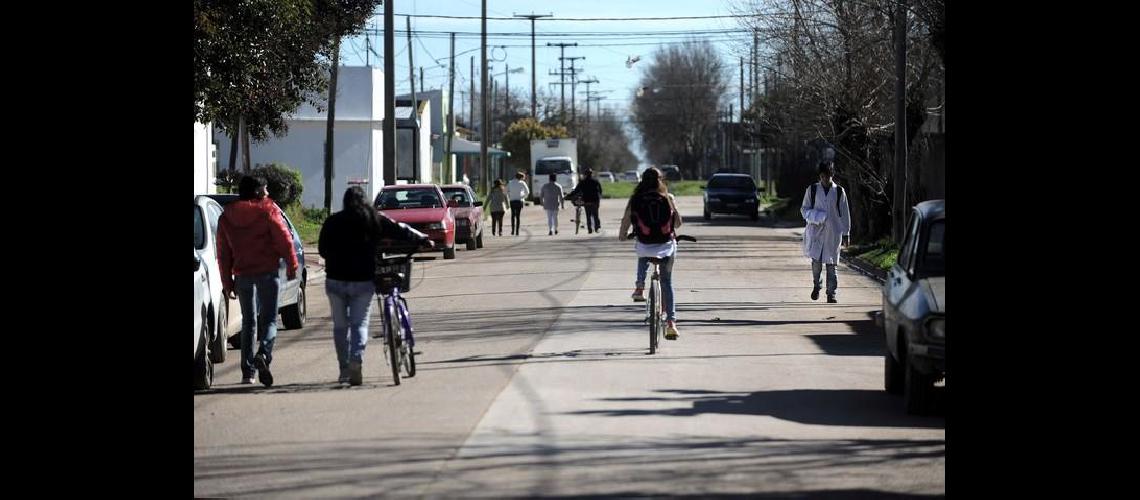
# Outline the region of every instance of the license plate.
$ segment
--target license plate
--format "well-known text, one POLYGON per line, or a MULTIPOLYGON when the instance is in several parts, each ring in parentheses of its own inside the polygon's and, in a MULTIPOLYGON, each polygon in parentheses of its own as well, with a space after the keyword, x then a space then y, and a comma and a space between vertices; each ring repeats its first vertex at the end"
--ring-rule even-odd
POLYGON ((740 204, 738 203, 728 203, 727 202, 726 207, 731 208, 735 208, 740 206, 740 204))

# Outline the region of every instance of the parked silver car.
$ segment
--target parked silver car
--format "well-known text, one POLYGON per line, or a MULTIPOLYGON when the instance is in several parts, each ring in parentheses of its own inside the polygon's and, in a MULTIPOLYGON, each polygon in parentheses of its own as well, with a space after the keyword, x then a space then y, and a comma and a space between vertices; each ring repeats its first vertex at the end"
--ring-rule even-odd
POLYGON ((881 319, 884 328, 887 351, 885 355, 885 388, 890 393, 904 395, 907 413, 921 414, 929 410, 935 382, 945 379, 945 251, 945 200, 933 200, 920 203, 912 209, 903 245, 882 289, 883 312, 881 319))
MULTIPOLYGON (((285 329, 301 329, 304 325, 306 314, 306 297, 307 269, 305 265, 303 242, 288 216, 282 210, 281 214, 291 232, 299 267, 299 271, 293 280, 288 280, 284 259, 280 260, 279 271, 281 287, 279 293, 279 312, 281 316, 281 326, 285 329)), ((211 194, 206 196, 218 202, 223 207, 239 199, 237 194, 211 194)), ((235 348, 240 348, 240 330, 229 336, 229 344, 235 348)), ((216 234, 216 219, 214 219, 214 230, 216 234)))

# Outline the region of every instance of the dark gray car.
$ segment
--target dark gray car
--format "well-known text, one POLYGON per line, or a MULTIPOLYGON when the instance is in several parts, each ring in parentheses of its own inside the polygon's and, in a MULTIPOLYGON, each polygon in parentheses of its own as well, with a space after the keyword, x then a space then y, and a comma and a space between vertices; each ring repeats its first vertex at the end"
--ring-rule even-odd
POLYGON ((758 219, 757 187, 753 178, 747 174, 725 173, 718 173, 709 178, 708 185, 700 188, 705 191, 704 196, 703 220, 711 220, 713 214, 720 213, 736 214, 749 216, 753 221, 758 219))
MULTIPOLYGON (((301 329, 304 325, 306 314, 306 299, 307 269, 305 265, 303 244, 297 231, 288 216, 282 210, 281 214, 291 232, 299 267, 296 278, 288 281, 284 258, 280 262, 279 271, 281 286, 279 294, 279 311, 284 329, 301 329)), ((208 196, 223 206, 238 200, 238 194, 212 194, 208 196)), ((229 342, 232 347, 239 348, 240 331, 229 337, 229 342)))
POLYGON ((925 413, 929 408, 935 382, 945 378, 945 200, 933 200, 920 203, 912 209, 903 245, 882 289, 883 322, 887 351, 885 358, 885 389, 892 394, 903 393, 907 412, 915 414, 925 413))

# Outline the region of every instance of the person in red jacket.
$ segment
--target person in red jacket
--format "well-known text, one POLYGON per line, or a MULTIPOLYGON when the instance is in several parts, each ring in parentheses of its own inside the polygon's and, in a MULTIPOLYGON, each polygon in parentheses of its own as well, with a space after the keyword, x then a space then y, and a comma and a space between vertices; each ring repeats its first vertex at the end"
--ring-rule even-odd
POLYGON ((272 349, 276 334, 280 284, 279 273, 280 261, 284 259, 288 279, 295 279, 299 264, 295 253, 291 234, 286 225, 280 208, 268 196, 266 179, 245 175, 239 183, 239 201, 227 205, 219 221, 218 238, 218 256, 224 294, 231 299, 238 298, 242 314, 241 343, 242 384, 251 384, 255 372, 263 385, 272 386, 273 378, 269 367, 272 361, 272 349), (260 339, 259 349, 255 357, 253 350, 254 337, 260 339))

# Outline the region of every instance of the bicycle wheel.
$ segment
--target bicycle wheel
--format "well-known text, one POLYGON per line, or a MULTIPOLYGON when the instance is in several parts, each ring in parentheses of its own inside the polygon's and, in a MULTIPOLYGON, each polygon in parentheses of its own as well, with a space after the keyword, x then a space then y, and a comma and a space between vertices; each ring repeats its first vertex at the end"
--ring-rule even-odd
POLYGON ((406 378, 414 377, 416 372, 414 353, 414 349, 409 344, 407 340, 408 335, 403 319, 407 317, 407 312, 403 305, 395 307, 400 315, 400 319, 397 323, 398 329, 398 333, 400 340, 400 351, 406 378))
POLYGON ((657 318, 657 303, 659 300, 657 282, 657 277, 652 278, 648 303, 648 317, 650 340, 650 354, 655 354, 658 346, 659 326, 657 318))
POLYGON ((386 305, 384 314, 385 332, 385 341, 395 385, 400 385, 400 348, 397 342, 398 329, 396 325, 397 319, 394 306, 390 300, 386 300, 386 305))

